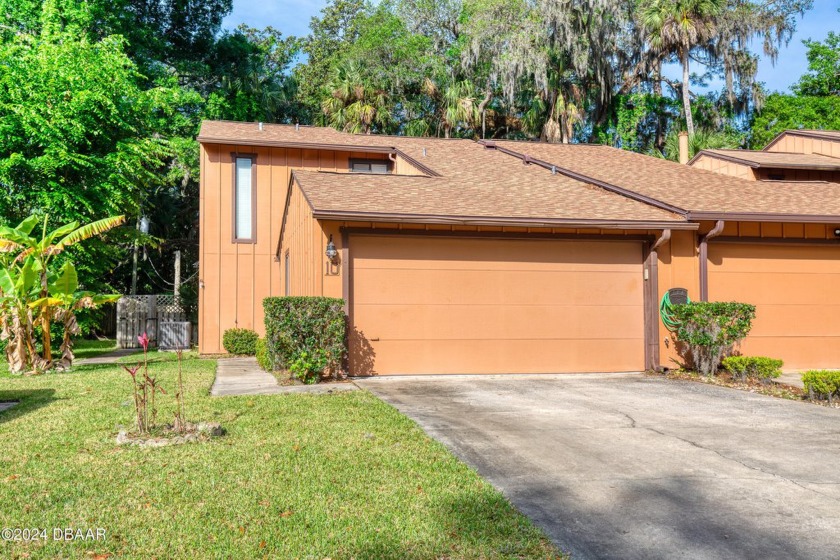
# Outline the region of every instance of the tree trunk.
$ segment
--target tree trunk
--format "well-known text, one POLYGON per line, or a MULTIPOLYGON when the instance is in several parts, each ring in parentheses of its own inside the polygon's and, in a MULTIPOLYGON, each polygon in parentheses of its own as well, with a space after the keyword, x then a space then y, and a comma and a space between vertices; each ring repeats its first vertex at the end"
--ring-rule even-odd
POLYGON ((662 85, 661 76, 662 60, 658 56, 654 64, 653 81, 653 93, 656 98, 657 108, 656 121, 655 148, 661 151, 664 146, 664 127, 661 100, 662 98, 662 85))
POLYGON ((695 132, 691 110, 689 86, 689 63, 688 52, 683 52, 681 58, 683 72, 682 95, 687 129, 689 137, 693 137, 695 132))
MULTIPOLYGON (((136 295, 137 293, 138 258, 139 252, 139 242, 136 238, 133 245, 132 266, 132 271, 131 290, 130 295, 136 295)), ((141 228, 141 217, 138 215, 136 226, 137 233, 139 233, 141 228)))
POLYGON ((51 337, 50 326, 50 321, 48 316, 44 313, 41 319, 41 323, 43 334, 43 356, 47 363, 47 367, 52 361, 51 337))

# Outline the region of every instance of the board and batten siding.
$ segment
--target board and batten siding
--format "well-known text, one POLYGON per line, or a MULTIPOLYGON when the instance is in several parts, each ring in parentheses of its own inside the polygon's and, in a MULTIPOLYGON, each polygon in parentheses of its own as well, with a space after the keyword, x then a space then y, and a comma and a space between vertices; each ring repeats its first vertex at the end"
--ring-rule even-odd
POLYGON ((809 137, 797 134, 784 134, 765 148, 765 151, 772 152, 812 154, 818 154, 836 158, 840 158, 840 139, 836 140, 816 138, 809 137))
MULTIPOLYGON (((253 329, 262 334, 264 330, 262 301, 265 297, 283 295, 284 284, 282 259, 276 260, 283 214, 291 172, 298 167, 336 172, 348 172, 350 158, 383 159, 388 156, 380 153, 244 146, 217 144, 202 144, 200 150, 200 208, 199 239, 200 249, 199 272, 199 351, 205 354, 223 353, 222 337, 225 330, 236 327, 253 329), (255 243, 234 242, 233 201, 233 157, 236 153, 256 156, 255 243)), ((324 274, 315 271, 319 261, 307 257, 306 273, 311 279, 324 274)), ((322 242, 315 233, 315 223, 311 235, 313 244, 322 242)), ((291 274, 304 273, 293 266, 291 274)))
POLYGON ((747 180, 756 180, 755 174, 752 168, 748 165, 729 161, 708 155, 702 154, 691 163, 691 166, 700 169, 706 170, 747 180))

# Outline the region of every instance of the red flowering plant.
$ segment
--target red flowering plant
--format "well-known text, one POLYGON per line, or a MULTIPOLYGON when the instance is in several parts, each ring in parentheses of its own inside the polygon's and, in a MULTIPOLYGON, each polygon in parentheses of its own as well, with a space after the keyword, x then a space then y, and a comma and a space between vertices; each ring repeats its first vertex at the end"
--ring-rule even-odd
POLYGON ((145 360, 134 367, 123 366, 125 370, 131 375, 133 387, 136 415, 137 429, 142 434, 148 433, 155 427, 157 411, 155 404, 155 395, 159 392, 166 395, 164 390, 159 384, 157 378, 149 375, 148 368, 148 351, 149 339, 145 332, 138 337, 138 342, 142 346, 145 360), (138 380, 138 372, 142 366, 143 372, 138 380))

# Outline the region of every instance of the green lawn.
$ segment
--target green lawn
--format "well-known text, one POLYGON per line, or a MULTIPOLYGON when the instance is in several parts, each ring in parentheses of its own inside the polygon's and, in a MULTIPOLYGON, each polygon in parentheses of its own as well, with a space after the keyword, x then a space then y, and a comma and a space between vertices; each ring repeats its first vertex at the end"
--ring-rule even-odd
MULTIPOLYGON (((191 358, 185 361, 189 419, 220 421, 230 433, 212 442, 155 449, 118 448, 113 441, 118 428, 133 421, 128 375, 118 366, 81 366, 68 373, 17 378, 0 372, 0 401, 20 399, 22 404, 0 415, 0 527, 48 528, 50 538, 27 543, 0 542, 0 558, 89 558, 108 553, 117 558, 295 558, 307 559, 556 558, 560 553, 493 488, 422 432, 413 422, 365 392, 318 396, 292 395, 212 398, 207 395, 216 362, 191 358), (105 542, 53 542, 52 528, 106 529, 105 542)), ((174 361, 151 364, 170 391, 174 384, 174 361)), ((171 399, 165 396, 160 417, 171 419, 171 399)))

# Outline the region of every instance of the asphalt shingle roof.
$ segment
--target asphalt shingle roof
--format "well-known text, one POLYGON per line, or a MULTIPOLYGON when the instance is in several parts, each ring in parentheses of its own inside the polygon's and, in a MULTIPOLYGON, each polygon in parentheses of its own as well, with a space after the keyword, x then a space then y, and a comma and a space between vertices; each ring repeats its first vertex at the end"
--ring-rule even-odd
POLYGON ((563 220, 647 221, 678 223, 686 219, 668 210, 682 210, 698 215, 737 214, 840 216, 840 184, 748 181, 602 145, 499 141, 490 143, 506 150, 507 154, 470 140, 346 134, 330 128, 267 124, 215 121, 204 121, 199 136, 200 142, 257 145, 311 146, 320 148, 393 151, 407 156, 438 177, 383 176, 296 171, 295 177, 316 210, 377 213, 563 220), (537 165, 524 165, 520 155, 558 167, 556 174, 537 165))
POLYGON ((532 142, 496 141, 495 145, 581 174, 666 203, 693 213, 713 213, 718 214, 735 213, 822 216, 840 216, 840 184, 819 182, 809 183, 750 181, 691 167, 645 155, 601 145, 551 144, 532 142))

